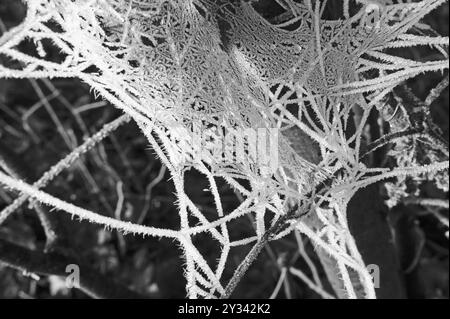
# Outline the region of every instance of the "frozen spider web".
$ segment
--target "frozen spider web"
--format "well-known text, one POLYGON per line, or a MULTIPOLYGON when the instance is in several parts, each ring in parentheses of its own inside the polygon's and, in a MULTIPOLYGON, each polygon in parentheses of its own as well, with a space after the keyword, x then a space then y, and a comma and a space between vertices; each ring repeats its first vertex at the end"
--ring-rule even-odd
MULTIPOLYGON (((26 0, 27 14, 22 23, 6 32, 0 39, 0 58, 5 62, 0 67, 0 78, 44 78, 67 77, 82 79, 95 92, 122 110, 138 124, 162 162, 170 172, 176 191, 180 222, 179 229, 162 229, 129 223, 96 214, 58 199, 38 189, 44 184, 27 185, 0 172, 0 183, 23 192, 22 198, 32 198, 77 216, 121 231, 148 236, 172 238, 182 246, 188 297, 229 297, 237 281, 234 277, 227 284, 223 278, 231 250, 235 247, 253 244, 254 248, 235 274, 243 269, 261 244, 284 237, 294 231, 307 237, 312 241, 338 297, 359 298, 376 298, 373 282, 349 230, 346 215, 347 204, 358 189, 391 177, 430 174, 448 169, 448 162, 419 166, 388 169, 366 168, 361 159, 362 136, 369 114, 374 107, 379 108, 386 96, 402 82, 426 72, 441 72, 448 69, 448 38, 432 35, 421 21, 426 14, 443 4, 445 0, 428 0, 404 3, 381 1, 342 1, 342 19, 327 20, 321 16, 327 1, 274 0, 282 12, 274 17, 263 17, 257 5, 267 1, 156 0, 26 0), (267 167, 250 152, 244 152, 245 163, 225 161, 209 151, 201 151, 185 139, 186 133, 207 132, 209 139, 221 139, 223 132, 236 136, 250 129, 266 131, 278 130, 278 166, 268 174, 267 167), (188 170, 196 170, 206 178, 215 204, 216 218, 211 221, 186 193, 185 175, 188 170), (440 58, 430 61, 417 61, 395 56, 388 49, 430 45, 440 58), (214 266, 209 264, 194 243, 195 236, 206 233, 220 246, 220 258, 214 266), (241 199, 240 206, 231 211, 224 210, 217 180, 225 180, 241 199), (254 235, 243 238, 231 238, 229 224, 250 217, 255 221, 254 235), (360 114, 355 133, 350 137, 346 133, 351 111, 360 114), (19 45, 25 41, 32 41, 37 49, 34 55, 22 52, 19 45), (49 47, 58 49, 61 57, 49 59, 45 52, 49 47)), ((316 278, 304 278, 309 286, 324 297, 331 297, 316 278)), ((14 210, 6 208, 0 215, 0 222, 14 210)))

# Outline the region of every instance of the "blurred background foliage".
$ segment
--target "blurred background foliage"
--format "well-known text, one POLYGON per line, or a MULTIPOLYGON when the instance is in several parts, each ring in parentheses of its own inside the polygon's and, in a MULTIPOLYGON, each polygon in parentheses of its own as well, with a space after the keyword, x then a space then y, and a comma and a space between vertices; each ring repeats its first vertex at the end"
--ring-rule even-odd
MULTIPOLYGON (((174 228, 179 223, 173 184, 138 128, 133 122, 121 127, 52 182, 47 191, 59 198, 102 214, 148 225, 174 228), (123 196, 123 204, 119 212, 117 206, 123 196)), ((35 180, 51 166, 107 123, 118 117, 122 113, 108 103, 96 98, 86 85, 71 79, 35 80, 0 80, 0 152, 10 155, 31 180, 35 180)), ((351 225, 357 237, 369 240, 362 253, 380 264, 387 254, 392 254, 401 268, 382 269, 382 297, 448 298, 448 230, 437 221, 436 214, 448 218, 448 210, 401 204, 389 211, 382 201, 383 191, 382 185, 377 185, 368 192, 359 194, 352 202, 352 211, 356 214, 362 210, 373 217, 351 225), (395 289, 388 292, 393 280, 398 282, 395 289), (367 235, 372 227, 373 234, 367 235)), ((145 296, 167 298, 185 298, 185 282, 178 248, 172 241, 121 235, 85 222, 73 222, 67 215, 59 214, 73 253, 81 260, 145 296)), ((309 275, 305 262, 298 251, 295 235, 291 235, 275 243, 270 244, 250 270, 234 294, 235 298, 267 298, 272 294, 280 275, 280 270, 287 265, 294 265, 309 275)), ((0 298, 87 298, 81 291, 65 289, 64 280, 56 276, 40 277, 11 269, 0 264, 0 298)), ((24 205, 0 229, 0 238, 33 249, 44 249, 45 234, 33 210, 24 205)), ((211 194, 204 191, 207 187, 206 182, 194 173, 188 174, 185 182, 187 191, 201 208, 213 216, 214 206, 211 194)), ((0 0, 0 35, 20 22, 26 12, 20 0, 0 0)), ((317 298, 318 296, 297 279, 287 274, 277 298, 317 298)), ((432 115, 448 140, 449 131, 448 108, 448 88, 431 109, 432 115)), ((442 74, 427 74, 407 83, 417 96, 423 98, 442 79, 442 74)), ((442 35, 448 36, 448 3, 427 17, 427 22, 442 35)), ((222 183, 222 199, 226 210, 238 206, 238 197, 222 183)), ((202 252, 210 252, 208 262, 214 262, 218 257, 214 248, 199 236, 197 240, 202 252)), ((236 268, 249 249, 239 247, 233 250, 230 269, 236 268)), ((422 192, 428 197, 448 199, 447 195, 441 193, 430 183, 423 186, 422 192)), ((230 229, 237 235, 251 231, 252 220, 247 223, 230 223, 230 229)), ((17 196, 0 187, 0 210, 17 196)), ((304 241, 305 250, 318 266, 311 242, 304 241)), ((419 59, 425 52, 415 49, 402 53, 419 59)), ((330 3, 328 15, 336 14, 330 3)), ((228 273, 223 278, 230 278, 232 274, 228 273)), ((326 278, 322 270, 319 276, 326 278)), ((270 6, 262 9, 270 11, 270 6)))

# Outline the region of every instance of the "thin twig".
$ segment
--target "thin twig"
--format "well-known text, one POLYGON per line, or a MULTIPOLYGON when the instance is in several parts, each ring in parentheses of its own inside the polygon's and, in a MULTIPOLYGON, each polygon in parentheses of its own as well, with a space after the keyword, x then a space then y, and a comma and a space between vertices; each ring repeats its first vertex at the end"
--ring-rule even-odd
MULTIPOLYGON (((32 185, 37 189, 45 187, 57 176, 65 169, 69 167, 80 158, 79 157, 86 153, 106 137, 112 132, 122 125, 130 121, 130 117, 127 115, 122 115, 122 116, 107 124, 99 131, 81 145, 73 150, 70 154, 53 166, 37 181, 32 185)), ((0 225, 30 197, 26 194, 22 194, 11 204, 0 212, 0 225)))
POLYGON ((436 199, 416 198, 406 198, 403 202, 407 205, 412 205, 429 206, 447 209, 449 209, 449 202, 448 200, 440 199, 436 199))
POLYGON ((178 232, 168 229, 149 227, 139 225, 117 220, 113 218, 104 216, 90 211, 59 199, 44 192, 40 191, 31 185, 19 180, 14 179, 0 171, 0 184, 4 185, 7 187, 24 193, 43 204, 47 205, 66 212, 82 220, 84 219, 90 222, 127 233, 138 234, 157 237, 164 237, 176 239, 179 238, 178 232))
MULTIPOLYGON (((62 235, 66 232, 62 230, 62 225, 58 216, 49 212, 47 208, 36 202, 30 203, 35 210, 43 228, 46 236, 46 249, 50 250, 58 246, 64 246, 66 243, 66 238, 62 235)), ((17 179, 28 181, 33 179, 33 175, 32 171, 24 161, 10 150, 7 146, 0 142, 0 167, 11 176, 17 179)))
POLYGON ((370 144, 369 143, 368 149, 360 158, 360 159, 364 159, 365 157, 379 148, 396 140, 401 138, 414 136, 418 135, 423 134, 423 130, 419 128, 414 128, 406 130, 385 135, 370 144))
POLYGON ((430 106, 440 97, 442 93, 449 85, 449 75, 447 75, 435 88, 431 90, 429 94, 425 100, 425 104, 428 106, 430 106))
POLYGON ((228 284, 225 289, 225 293, 220 297, 223 299, 228 299, 234 291, 239 283, 242 279, 250 267, 258 257, 261 252, 271 239, 275 235, 284 227, 289 219, 293 217, 291 212, 284 215, 278 219, 278 221, 265 232, 262 237, 253 247, 249 253, 237 268, 228 284))

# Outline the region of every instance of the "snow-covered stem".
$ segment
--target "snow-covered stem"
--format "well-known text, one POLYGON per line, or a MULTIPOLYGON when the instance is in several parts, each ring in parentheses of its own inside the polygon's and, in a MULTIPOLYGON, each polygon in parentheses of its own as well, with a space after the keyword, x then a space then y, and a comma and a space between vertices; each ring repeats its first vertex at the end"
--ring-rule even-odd
POLYGON ((172 230, 149 227, 121 221, 92 212, 88 210, 66 202, 41 191, 34 187, 22 181, 13 178, 0 171, 0 183, 9 188, 24 193, 29 197, 41 203, 56 209, 64 211, 70 214, 75 218, 104 226, 105 228, 117 230, 124 233, 129 233, 137 235, 156 237, 163 237, 177 239, 179 236, 178 232, 172 230))
MULTIPOLYGON (((84 142, 83 144, 76 148, 68 155, 53 166, 46 172, 42 176, 39 180, 32 184, 37 189, 43 188, 46 186, 63 171, 68 168, 96 145, 122 125, 130 121, 131 118, 125 114, 110 123, 104 125, 102 129, 84 142)), ((21 194, 18 198, 0 212, 0 225, 14 212, 24 203, 26 202, 29 197, 25 194, 21 194)))

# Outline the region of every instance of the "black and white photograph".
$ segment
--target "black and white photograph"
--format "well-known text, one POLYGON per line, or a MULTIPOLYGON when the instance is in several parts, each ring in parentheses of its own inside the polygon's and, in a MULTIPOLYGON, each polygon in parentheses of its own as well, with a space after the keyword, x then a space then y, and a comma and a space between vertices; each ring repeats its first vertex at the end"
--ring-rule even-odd
POLYGON ((180 318, 280 317, 282 305, 307 305, 317 299, 449 299, 449 0, 0 0, 0 300, 48 299, 69 300, 118 299, 137 300, 180 318))

